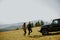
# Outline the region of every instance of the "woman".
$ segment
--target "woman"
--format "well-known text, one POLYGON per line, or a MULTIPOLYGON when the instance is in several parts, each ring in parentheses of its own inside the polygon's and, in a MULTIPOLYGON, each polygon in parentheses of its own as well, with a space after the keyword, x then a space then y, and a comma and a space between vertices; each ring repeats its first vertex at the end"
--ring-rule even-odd
POLYGON ((26 34, 26 24, 25 22, 22 26, 22 28, 24 32, 24 37, 26 34))

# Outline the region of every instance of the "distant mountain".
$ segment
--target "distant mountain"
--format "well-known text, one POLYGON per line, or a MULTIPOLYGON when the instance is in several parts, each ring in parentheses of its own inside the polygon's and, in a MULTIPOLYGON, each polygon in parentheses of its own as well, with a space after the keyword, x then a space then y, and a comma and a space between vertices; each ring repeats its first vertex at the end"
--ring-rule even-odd
MULTIPOLYGON (((18 23, 10 24, 0 25, 0 31, 4 31, 15 30, 18 28, 21 29, 22 26, 24 22, 20 22, 22 23, 18 23)), ((34 24, 38 21, 41 22, 41 20, 35 20, 33 21, 29 21, 34 24)), ((48 22, 44 21, 45 26, 46 24, 50 24, 48 22)), ((30 22, 26 22, 26 26, 28 23, 30 22)))
POLYGON ((18 28, 20 29, 23 23, 17 23, 13 24, 10 24, 0 25, 0 31, 5 31, 10 30, 14 30, 18 28))

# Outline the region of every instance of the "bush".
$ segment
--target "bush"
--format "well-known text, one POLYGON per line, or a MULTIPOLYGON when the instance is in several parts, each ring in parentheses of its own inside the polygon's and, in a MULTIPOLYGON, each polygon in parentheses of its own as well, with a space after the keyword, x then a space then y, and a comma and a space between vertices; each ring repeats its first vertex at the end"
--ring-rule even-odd
POLYGON ((39 21, 35 23, 35 26, 40 26, 41 25, 39 21))
POLYGON ((44 23, 41 19, 41 26, 45 24, 44 23))
POLYGON ((18 26, 16 29, 17 30, 19 30, 18 26))

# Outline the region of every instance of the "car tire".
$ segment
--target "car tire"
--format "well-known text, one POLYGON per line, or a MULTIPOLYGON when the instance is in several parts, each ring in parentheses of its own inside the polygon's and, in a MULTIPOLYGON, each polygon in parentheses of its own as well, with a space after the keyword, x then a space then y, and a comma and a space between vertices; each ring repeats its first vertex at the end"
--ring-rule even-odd
POLYGON ((42 31, 42 35, 48 35, 48 30, 47 29, 43 29, 42 31))

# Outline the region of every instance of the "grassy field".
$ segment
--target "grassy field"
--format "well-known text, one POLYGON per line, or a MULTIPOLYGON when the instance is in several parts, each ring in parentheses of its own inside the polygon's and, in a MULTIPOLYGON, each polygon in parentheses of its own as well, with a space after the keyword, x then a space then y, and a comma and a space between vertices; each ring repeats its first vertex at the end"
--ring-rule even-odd
POLYGON ((45 36, 42 36, 42 34, 38 32, 39 28, 40 27, 35 27, 37 28, 33 28, 33 31, 29 37, 28 34, 28 30, 26 36, 23 36, 23 30, 21 29, 22 30, 17 30, 4 32, 0 32, 0 40, 60 40, 60 34, 53 34, 45 36))

